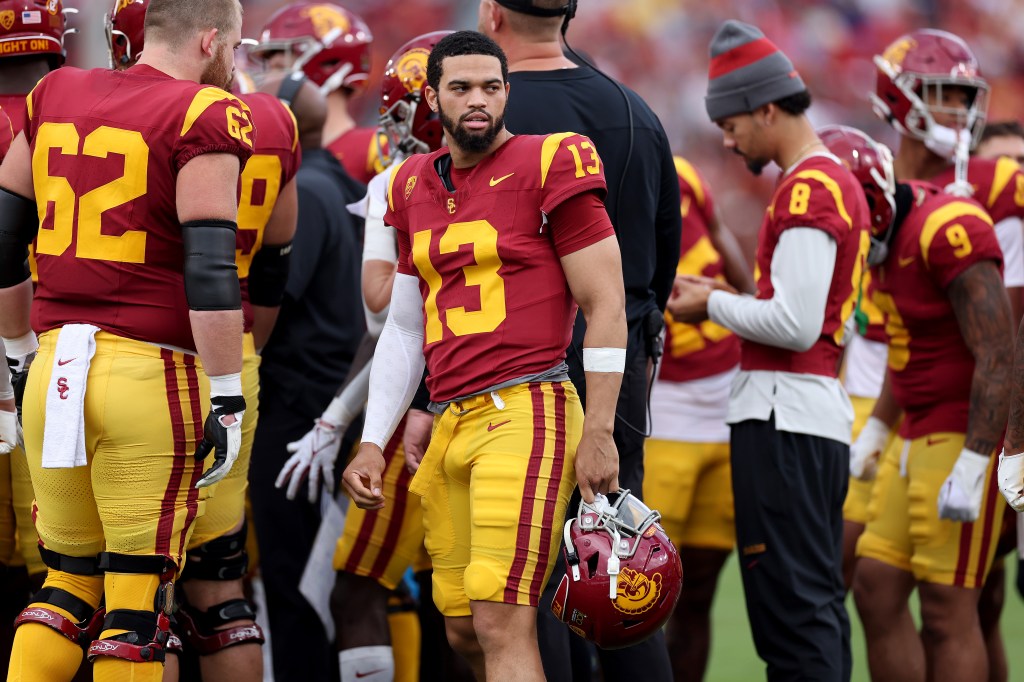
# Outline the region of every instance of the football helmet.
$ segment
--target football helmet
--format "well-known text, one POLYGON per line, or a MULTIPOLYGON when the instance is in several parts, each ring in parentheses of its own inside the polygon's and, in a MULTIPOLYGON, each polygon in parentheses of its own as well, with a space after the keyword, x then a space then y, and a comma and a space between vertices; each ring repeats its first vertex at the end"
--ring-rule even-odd
POLYGON ((870 95, 873 110, 900 133, 921 140, 935 153, 951 160, 959 147, 965 143, 972 149, 980 139, 987 113, 989 86, 981 75, 977 59, 966 43, 955 34, 933 29, 920 29, 900 37, 873 59, 877 69, 876 92, 870 95), (943 106, 943 88, 961 87, 968 93, 968 105, 965 109, 953 106, 943 106), (938 124, 934 117, 938 113, 956 120, 956 129, 938 124))
POLYGON ((106 35, 109 47, 110 67, 121 69, 127 68, 135 63, 142 52, 144 41, 144 23, 149 0, 114 0, 112 8, 106 17, 106 35))
MULTIPOLYGON (((453 31, 436 31, 416 37, 400 47, 388 61, 383 78, 380 109, 380 130, 387 138, 389 150, 394 150, 406 156, 417 153, 425 153, 439 149, 442 145, 443 129, 439 116, 425 104, 423 92, 427 84, 427 60, 434 46, 453 31)), ((386 167, 393 159, 387 157, 381 149, 381 158, 386 167)))
POLYGON ((894 227, 896 182, 894 172, 892 152, 885 145, 877 142, 860 130, 840 125, 830 125, 818 129, 817 133, 830 152, 841 160, 853 174, 864 191, 870 211, 871 221, 871 245, 868 256, 868 264, 877 265, 884 261, 888 251, 888 243, 894 227))
POLYGON ((51 66, 55 68, 63 64, 66 56, 64 41, 65 36, 74 33, 75 29, 68 29, 66 23, 66 15, 76 13, 78 9, 64 8, 62 0, 0 0, 0 56, 7 57, 30 55, 44 55, 51 58, 51 66))
POLYGON ((370 49, 373 37, 366 23, 357 15, 337 5, 328 3, 296 2, 282 8, 273 15, 263 29, 258 44, 251 49, 250 57, 255 60, 265 60, 270 53, 283 52, 287 57, 290 71, 302 70, 326 95, 342 87, 358 92, 365 88, 369 77, 370 49))
POLYGON ((577 518, 567 521, 563 529, 566 572, 552 602, 552 612, 575 633, 603 648, 614 649, 636 644, 657 631, 669 618, 681 593, 682 568, 677 550, 658 523, 661 514, 650 509, 625 489, 607 497, 598 494, 593 504, 582 503, 577 518))

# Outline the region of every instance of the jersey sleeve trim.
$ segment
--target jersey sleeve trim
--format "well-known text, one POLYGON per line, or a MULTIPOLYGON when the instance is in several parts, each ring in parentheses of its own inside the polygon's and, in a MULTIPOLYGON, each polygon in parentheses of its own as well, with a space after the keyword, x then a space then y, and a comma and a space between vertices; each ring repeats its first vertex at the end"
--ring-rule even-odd
POLYGON ((694 167, 686 160, 678 156, 674 156, 673 159, 678 176, 691 188, 695 200, 699 207, 704 208, 706 199, 702 182, 694 167))
POLYGON ((407 158, 396 165, 388 181, 387 196, 388 205, 392 212, 395 212, 394 199, 394 183, 402 167, 409 159, 407 158))
POLYGON ((179 137, 184 137, 203 113, 211 106, 220 101, 229 100, 251 115, 249 107, 232 95, 215 87, 207 87, 196 93, 187 111, 179 137))
POLYGON ((1014 160, 1008 157, 1000 157, 996 163, 994 174, 993 183, 986 204, 987 207, 991 208, 1009 183, 1013 178, 1021 169, 1018 163, 1014 160))
POLYGON ((295 153, 298 147, 299 141, 299 131, 296 117, 289 106, 285 106, 282 102, 282 107, 287 113, 290 118, 292 124, 293 136, 291 151, 295 153))
POLYGON ((548 135, 543 142, 541 152, 541 189, 545 186, 546 180, 556 153, 560 146, 562 141, 577 134, 573 132, 562 132, 548 135))
POLYGON ((967 217, 976 217, 992 228, 993 223, 987 212, 981 207, 975 204, 961 201, 954 201, 933 211, 926 220, 919 237, 919 245, 925 267, 929 267, 929 251, 932 241, 939 230, 958 218, 967 217))
POLYGON ((829 191, 833 198, 838 212, 840 216, 847 225, 849 229, 853 230, 853 221, 846 208, 842 191, 837 182, 832 178, 822 171, 813 169, 807 169, 794 174, 793 179, 809 179, 817 181, 821 184, 829 191))

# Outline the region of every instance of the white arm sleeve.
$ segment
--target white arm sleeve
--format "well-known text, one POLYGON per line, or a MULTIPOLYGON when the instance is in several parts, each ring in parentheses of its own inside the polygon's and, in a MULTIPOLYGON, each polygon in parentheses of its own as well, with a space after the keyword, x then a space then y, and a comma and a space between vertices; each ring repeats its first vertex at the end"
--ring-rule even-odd
POLYGON ((340 428, 346 428, 365 406, 368 395, 370 370, 372 365, 372 361, 361 369, 359 373, 345 386, 341 393, 335 396, 322 415, 322 419, 340 428))
POLYGON ((742 338, 799 352, 809 349, 821 334, 827 298, 833 276, 838 244, 825 232, 819 229, 798 227, 788 229, 783 232, 775 249, 771 265, 771 276, 774 292, 772 299, 757 299, 748 295, 737 295, 717 290, 711 293, 708 302, 708 312, 711 320, 733 331, 742 338))
POLYGON ((362 442, 374 443, 383 449, 405 414, 419 385, 424 368, 423 343, 424 338, 423 303, 416 277, 399 273, 395 278, 389 314, 375 351, 369 379, 369 393, 362 442))
POLYGON ((999 244, 1003 254, 1003 276, 1004 284, 1007 288, 1020 287, 1024 286, 1024 225, 1020 217, 1010 217, 996 223, 994 227, 999 244))

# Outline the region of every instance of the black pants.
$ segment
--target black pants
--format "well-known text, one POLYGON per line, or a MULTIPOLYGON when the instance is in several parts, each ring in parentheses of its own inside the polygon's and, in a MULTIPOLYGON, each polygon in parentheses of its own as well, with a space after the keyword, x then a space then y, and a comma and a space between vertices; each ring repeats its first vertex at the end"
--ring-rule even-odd
POLYGON ((311 427, 316 416, 298 414, 282 402, 271 385, 263 385, 260 396, 260 417, 256 431, 250 469, 250 496, 259 551, 261 577, 265 588, 272 649, 275 682, 338 679, 337 659, 319 617, 298 589, 320 523, 320 505, 307 502, 305 486, 294 501, 287 500, 284 490, 275 489, 274 483, 281 467, 290 455, 286 450, 286 444, 302 437, 311 427))
POLYGON ((773 418, 768 421, 744 421, 731 427, 731 455, 738 555, 748 614, 758 655, 767 663, 767 678, 772 681, 795 680, 829 682, 848 682, 851 673, 850 626, 845 608, 842 575, 842 508, 848 485, 849 447, 840 442, 815 436, 777 431, 773 418))

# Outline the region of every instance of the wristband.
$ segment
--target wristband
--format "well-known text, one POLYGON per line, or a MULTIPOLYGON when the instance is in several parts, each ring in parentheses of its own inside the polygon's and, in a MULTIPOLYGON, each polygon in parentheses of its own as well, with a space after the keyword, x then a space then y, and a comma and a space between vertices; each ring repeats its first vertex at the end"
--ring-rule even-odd
POLYGON ((625 368, 626 352, 625 348, 585 348, 583 350, 583 367, 586 372, 606 372, 623 373, 625 368))
POLYGON ((209 377, 211 398, 223 396, 238 396, 243 395, 241 377, 241 372, 238 373, 209 377))
POLYGON ((31 330, 22 336, 11 338, 3 338, 3 342, 5 347, 7 357, 16 358, 23 358, 37 351, 39 346, 35 332, 31 330))

